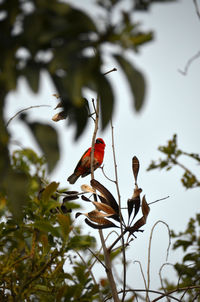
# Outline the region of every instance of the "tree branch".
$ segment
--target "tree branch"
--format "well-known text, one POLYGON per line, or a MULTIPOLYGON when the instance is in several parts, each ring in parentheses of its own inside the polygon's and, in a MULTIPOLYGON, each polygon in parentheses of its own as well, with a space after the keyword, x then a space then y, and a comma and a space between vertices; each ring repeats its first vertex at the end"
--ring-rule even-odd
POLYGON ((188 60, 185 66, 184 70, 182 70, 178 69, 178 70, 182 75, 186 76, 188 72, 190 66, 193 62, 194 61, 198 58, 200 57, 200 51, 197 52, 197 53, 188 60))
POLYGON ((114 163, 115 177, 115 182, 118 198, 119 206, 120 222, 121 236, 122 246, 123 264, 123 291, 122 302, 124 301, 126 294, 126 260, 125 245, 124 238, 123 223, 123 219, 121 211, 121 199, 119 187, 118 177, 117 164, 115 151, 114 134, 114 128, 112 122, 112 118, 111 120, 111 125, 112 141, 113 159, 114 163))
POLYGON ((44 107, 52 107, 49 105, 34 105, 36 106, 31 106, 23 109, 19 111, 13 116, 10 118, 6 124, 6 127, 8 127, 11 121, 18 115, 25 111, 29 110, 30 109, 44 107))
MULTIPOLYGON (((114 302, 120 302, 119 299, 118 295, 115 281, 113 276, 110 255, 108 251, 106 246, 105 241, 102 230, 99 230, 99 234, 101 242, 103 248, 105 264, 106 268, 106 272, 109 282, 114 302)), ((95 111, 96 113, 95 126, 92 139, 91 154, 91 179, 94 179, 94 148, 96 136, 98 130, 99 114, 99 105, 100 99, 99 101, 99 96, 97 96, 95 111)), ((93 102, 93 107, 94 105, 94 100, 93 102)), ((96 195, 94 195, 95 197, 96 199, 96 195)))

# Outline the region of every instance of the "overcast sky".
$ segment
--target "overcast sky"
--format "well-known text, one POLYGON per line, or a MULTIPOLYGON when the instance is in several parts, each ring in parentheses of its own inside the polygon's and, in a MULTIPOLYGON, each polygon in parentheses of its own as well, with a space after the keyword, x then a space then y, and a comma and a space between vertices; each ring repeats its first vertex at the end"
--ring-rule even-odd
MULTIPOLYGON (((200 104, 199 100, 200 58, 194 61, 191 65, 185 77, 177 69, 184 69, 188 60, 200 50, 200 22, 195 11, 193 1, 181 0, 175 3, 165 4, 154 4, 148 13, 137 13, 133 19, 142 22, 142 28, 155 31, 155 39, 141 48, 139 54, 129 55, 128 58, 132 60, 133 64, 144 73, 148 86, 145 106, 139 114, 134 113, 132 105, 129 88, 120 70, 109 75, 114 87, 117 98, 117 103, 113 120, 120 189, 123 206, 126 206, 127 198, 131 197, 133 189, 133 180, 131 166, 131 158, 135 155, 140 159, 141 168, 138 181, 148 202, 170 195, 167 200, 152 205, 150 214, 143 234, 138 233, 138 238, 132 243, 128 253, 128 259, 130 263, 128 273, 128 283, 134 288, 145 288, 137 264, 133 264, 133 260, 140 260, 146 273, 148 242, 152 226, 159 220, 166 222, 170 228, 179 231, 184 230, 189 219, 199 211, 199 188, 187 191, 183 188, 179 180, 182 172, 178 167, 169 172, 161 171, 145 172, 152 159, 156 159, 162 155, 157 150, 158 145, 164 145, 176 133, 178 137, 178 144, 182 150, 199 153, 200 147, 200 104), (133 279, 133 275, 138 277, 133 279)), ((55 126, 59 132, 60 142, 62 150, 61 158, 52 176, 52 180, 59 181, 62 186, 67 186, 66 178, 71 174, 81 155, 91 144, 93 129, 92 122, 77 143, 73 142, 74 128, 67 128, 65 120, 55 124, 51 120, 56 100, 51 96, 56 91, 45 74, 42 78, 40 93, 36 96, 31 92, 24 80, 20 81, 17 92, 10 93, 6 113, 6 119, 14 115, 18 110, 31 105, 50 104, 53 108, 46 108, 34 109, 31 113, 31 119, 44 120, 55 126)), ((158 272, 161 265, 165 262, 168 240, 166 226, 158 225, 153 238, 152 246, 151 269, 152 273, 151 284, 151 289, 160 287, 158 272)), ((26 147, 38 148, 30 136, 29 130, 24 128, 16 118, 9 126, 15 140, 19 141, 26 147)), ((109 177, 113 178, 114 174, 111 143, 111 131, 109 126, 105 132, 97 134, 106 141, 106 152, 104 161, 105 171, 109 177)), ((113 194, 117 197, 114 185, 104 178, 100 169, 96 173, 96 178, 111 190, 113 194)), ((168 262, 174 263, 180 259, 180 253, 170 251, 168 262)), ((80 189, 80 184, 89 183, 90 177, 78 180, 70 189, 80 189)), ((107 57, 105 61, 105 70, 111 69, 117 65, 107 57)), ((200 179, 199 168, 190 161, 186 161, 190 169, 195 171, 200 179)), ((168 267, 164 271, 166 276, 174 276, 168 267)), ((91 234, 98 236, 97 232, 92 230, 91 234)), ((78 0, 73 3, 79 4, 78 0)), ((87 233, 88 228, 84 226, 87 233)))

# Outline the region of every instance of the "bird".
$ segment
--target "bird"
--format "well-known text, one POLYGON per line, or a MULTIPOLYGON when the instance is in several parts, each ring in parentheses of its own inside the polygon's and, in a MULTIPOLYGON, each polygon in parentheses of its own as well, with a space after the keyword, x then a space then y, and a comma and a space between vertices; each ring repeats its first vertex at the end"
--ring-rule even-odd
MULTIPOLYGON (((70 184, 74 184, 80 176, 83 177, 84 177, 90 174, 91 172, 91 148, 92 147, 88 148, 82 156, 74 170, 73 174, 69 176, 67 180, 70 184)), ((95 142, 94 149, 94 162, 93 166, 95 171, 98 167, 100 167, 103 161, 104 155, 105 143, 103 139, 101 138, 97 138, 95 142)))

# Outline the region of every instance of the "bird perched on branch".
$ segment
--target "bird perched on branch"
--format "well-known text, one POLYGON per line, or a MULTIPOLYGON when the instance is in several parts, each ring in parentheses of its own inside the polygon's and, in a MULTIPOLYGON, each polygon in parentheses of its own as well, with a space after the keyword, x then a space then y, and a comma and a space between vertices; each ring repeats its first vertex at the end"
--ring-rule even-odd
MULTIPOLYGON (((91 173, 91 148, 92 147, 88 148, 82 156, 77 165, 72 175, 68 177, 67 181, 68 180, 70 184, 74 184, 80 176, 83 177, 84 177, 91 173)), ((100 167, 103 161, 104 155, 105 143, 102 138, 97 138, 94 147, 94 161, 93 166, 95 171, 98 167, 100 167)))

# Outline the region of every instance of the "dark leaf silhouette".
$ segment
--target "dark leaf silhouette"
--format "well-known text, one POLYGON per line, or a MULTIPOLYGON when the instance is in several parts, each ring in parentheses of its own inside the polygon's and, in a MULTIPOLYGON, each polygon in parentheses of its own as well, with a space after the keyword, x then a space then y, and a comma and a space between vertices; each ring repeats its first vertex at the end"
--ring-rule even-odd
POLYGON ((66 119, 67 115, 68 114, 64 111, 62 111, 60 112, 55 114, 52 118, 53 121, 56 122, 60 121, 61 120, 66 119))
POLYGON ((98 210, 100 211, 104 211, 106 213, 112 215, 117 213, 113 210, 113 208, 106 204, 94 201, 93 203, 98 210))
POLYGON ((134 218, 137 214, 139 210, 140 206, 140 194, 142 191, 142 189, 138 189, 137 186, 134 190, 134 193, 132 198, 128 200, 127 204, 128 208, 128 212, 129 218, 129 220, 132 213, 134 207, 135 209, 134 218))
POLYGON ((83 196, 82 194, 81 199, 88 202, 93 202, 91 200, 84 195, 83 196))
POLYGON ((135 183, 137 183, 137 178, 140 166, 138 158, 135 156, 134 156, 132 160, 132 166, 133 174, 135 179, 135 183))
POLYGON ((150 211, 150 209, 146 201, 145 196, 144 196, 142 200, 142 209, 143 217, 140 218, 130 229, 130 233, 133 234, 134 232, 139 230, 142 226, 146 224, 147 217, 150 211))
POLYGON ((111 206, 115 211, 118 215, 119 211, 119 207, 115 199, 111 193, 101 184, 96 180, 94 179, 92 180, 91 181, 91 186, 95 189, 99 191, 103 196, 107 202, 107 204, 111 206))
POLYGON ((49 172, 53 172, 52 171, 56 165, 59 159, 60 152, 58 139, 57 132, 52 126, 36 122, 29 122, 25 114, 21 114, 20 116, 23 121, 24 121, 31 131, 34 136, 46 159, 48 166, 48 167, 49 172))
POLYGON ((118 229, 118 226, 117 226, 113 223, 109 221, 109 223, 107 224, 101 225, 93 223, 89 220, 86 218, 85 221, 89 226, 95 229, 104 229, 113 227, 117 227, 118 229))
POLYGON ((119 55, 114 55, 115 58, 123 70, 128 81, 132 92, 132 94, 134 97, 133 103, 134 105, 134 109, 137 111, 139 111, 142 107, 144 103, 145 97, 145 87, 146 89, 145 80, 143 74, 138 70, 128 61, 123 57, 119 55))

